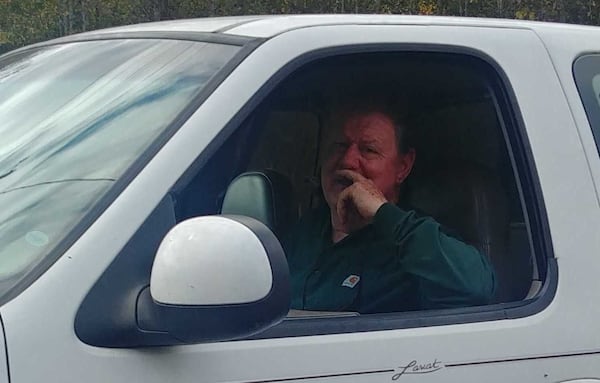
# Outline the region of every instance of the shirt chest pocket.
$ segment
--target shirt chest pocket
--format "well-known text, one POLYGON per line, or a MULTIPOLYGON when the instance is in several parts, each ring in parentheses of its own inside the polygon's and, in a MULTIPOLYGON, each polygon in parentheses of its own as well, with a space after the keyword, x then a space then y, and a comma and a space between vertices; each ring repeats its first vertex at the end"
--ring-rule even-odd
POLYGON ((340 259, 338 263, 332 262, 327 265, 323 265, 308 275, 305 286, 304 299, 304 309, 309 310, 334 311, 346 311, 352 308, 358 296, 361 284, 360 265, 348 258, 344 259, 340 259))

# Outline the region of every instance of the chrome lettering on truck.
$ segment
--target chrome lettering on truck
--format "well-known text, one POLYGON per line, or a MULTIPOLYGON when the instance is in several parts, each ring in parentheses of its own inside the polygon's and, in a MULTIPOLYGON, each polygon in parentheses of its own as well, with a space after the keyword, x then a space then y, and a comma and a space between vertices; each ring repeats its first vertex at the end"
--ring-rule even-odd
POLYGON ((435 359, 431 362, 425 362, 423 363, 416 360, 413 360, 404 366, 400 366, 394 371, 399 371, 392 376, 392 380, 397 380, 404 375, 417 374, 422 374, 435 372, 445 367, 441 362, 435 359))

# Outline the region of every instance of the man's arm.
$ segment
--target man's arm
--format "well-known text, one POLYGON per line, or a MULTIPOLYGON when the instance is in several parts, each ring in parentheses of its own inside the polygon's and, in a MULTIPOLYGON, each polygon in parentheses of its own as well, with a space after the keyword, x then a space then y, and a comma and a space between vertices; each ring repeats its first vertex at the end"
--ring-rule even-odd
POLYGON ((384 203, 375 214, 372 221, 377 233, 385 239, 393 242, 397 249, 403 268, 414 277, 418 283, 418 291, 422 309, 460 307, 486 304, 491 301, 495 288, 495 279, 493 270, 488 260, 475 248, 442 232, 439 223, 428 217, 417 217, 415 213, 405 211, 390 203, 384 203))
POLYGON ((392 242, 396 246, 403 270, 414 276, 418 284, 417 291, 422 309, 472 306, 490 303, 495 290, 495 279, 493 269, 486 257, 473 247, 442 232, 439 223, 429 217, 417 217, 414 212, 407 212, 387 201, 383 195, 370 180, 352 171, 339 171, 354 182, 341 193, 338 201, 337 212, 342 222, 357 221, 348 219, 349 213, 348 207, 360 215, 363 224, 372 223, 383 238, 392 242))

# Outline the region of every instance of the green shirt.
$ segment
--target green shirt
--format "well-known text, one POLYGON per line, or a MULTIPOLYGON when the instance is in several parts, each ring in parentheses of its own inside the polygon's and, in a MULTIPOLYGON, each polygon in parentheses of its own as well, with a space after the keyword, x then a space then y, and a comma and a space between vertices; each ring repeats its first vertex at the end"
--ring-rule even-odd
POLYGON ((298 222, 283 243, 290 267, 293 309, 329 311, 353 311, 363 313, 387 312, 482 305, 490 302, 495 288, 494 273, 488 260, 473 247, 444 233, 436 221, 427 217, 418 217, 414 211, 407 211, 387 202, 377 212, 371 224, 333 244, 331 238, 330 214, 327 208, 313 211, 298 222))

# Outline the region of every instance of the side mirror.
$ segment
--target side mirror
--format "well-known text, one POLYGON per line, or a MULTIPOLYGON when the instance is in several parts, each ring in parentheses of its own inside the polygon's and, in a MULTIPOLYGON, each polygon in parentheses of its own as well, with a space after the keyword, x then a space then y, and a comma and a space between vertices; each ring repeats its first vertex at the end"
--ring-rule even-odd
POLYGON ((161 243, 153 264, 150 283, 150 294, 157 305, 162 324, 171 336, 183 342, 188 343, 235 339, 255 334, 281 321, 289 311, 290 299, 289 274, 283 250, 274 234, 263 224, 249 217, 237 216, 207 216, 195 218, 182 222, 169 231, 161 243))

